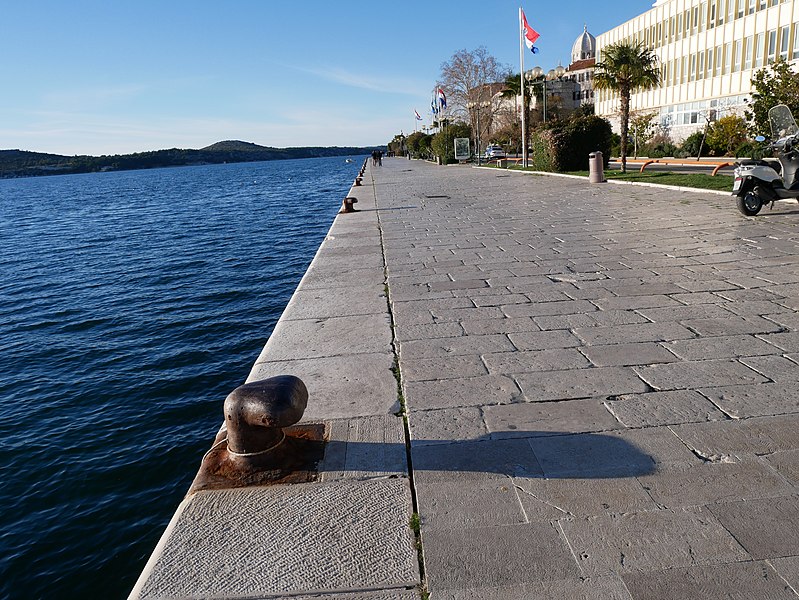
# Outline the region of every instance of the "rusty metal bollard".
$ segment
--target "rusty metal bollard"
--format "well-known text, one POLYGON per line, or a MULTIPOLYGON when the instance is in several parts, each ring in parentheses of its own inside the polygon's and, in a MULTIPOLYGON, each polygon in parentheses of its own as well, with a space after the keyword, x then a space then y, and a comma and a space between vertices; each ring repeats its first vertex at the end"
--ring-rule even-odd
POLYGON ((361 186, 362 177, 358 176, 360 177, 356 177, 354 182, 354 186, 361 186))
POLYGON ((341 209, 340 209, 339 213, 348 213, 357 212, 353 205, 358 202, 357 198, 351 197, 345 197, 343 200, 341 209))
POLYGON ((299 378, 289 375, 284 375, 242 385, 228 395, 224 403, 224 411, 227 434, 227 450, 231 460, 236 464, 246 467, 268 460, 270 453, 279 447, 286 437, 283 428, 295 424, 301 419, 307 404, 308 396, 307 388, 299 378))

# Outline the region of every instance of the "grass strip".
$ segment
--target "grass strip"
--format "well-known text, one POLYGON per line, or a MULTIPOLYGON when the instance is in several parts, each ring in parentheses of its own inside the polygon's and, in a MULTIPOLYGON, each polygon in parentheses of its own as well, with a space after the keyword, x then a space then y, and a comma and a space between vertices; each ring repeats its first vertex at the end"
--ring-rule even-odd
MULTIPOLYGON (((721 191, 727 191, 731 192, 734 179, 732 175, 720 175, 713 176, 708 173, 688 173, 665 171, 647 171, 640 173, 638 169, 633 169, 623 173, 618 170, 608 170, 604 172, 606 179, 611 180, 649 183, 721 191)), ((588 171, 571 171, 564 174, 586 177, 590 175, 588 171)), ((532 168, 526 169, 511 165, 507 170, 522 171, 536 171, 532 168)), ((500 169, 494 164, 485 164, 484 166, 500 169)))

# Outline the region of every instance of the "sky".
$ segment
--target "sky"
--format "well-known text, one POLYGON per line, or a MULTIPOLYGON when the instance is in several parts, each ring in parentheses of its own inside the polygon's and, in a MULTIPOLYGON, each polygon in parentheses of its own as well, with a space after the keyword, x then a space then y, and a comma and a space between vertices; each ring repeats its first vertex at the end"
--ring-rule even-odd
MULTIPOLYGON (((17 149, 71 155, 121 154, 167 148, 200 148, 222 140, 243 140, 267 146, 363 146, 385 144, 398 133, 414 131, 414 109, 429 123, 431 94, 445 62, 458 50, 483 46, 502 63, 519 72, 518 0, 461 0, 456 2, 316 0, 32 0, 28 2, 4 0, 0 28, 0 149, 17 149)), ((650 9, 654 0, 625 0, 613 4, 600 0, 525 1, 521 3, 530 25, 540 33, 537 55, 525 54, 525 69, 538 65, 547 70, 570 62, 571 46, 586 26, 596 36, 650 9)))

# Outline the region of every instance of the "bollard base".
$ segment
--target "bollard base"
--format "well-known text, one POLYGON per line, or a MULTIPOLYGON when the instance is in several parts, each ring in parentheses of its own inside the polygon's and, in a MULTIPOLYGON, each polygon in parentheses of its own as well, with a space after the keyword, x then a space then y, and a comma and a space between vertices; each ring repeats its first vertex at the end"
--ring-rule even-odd
POLYGON ((227 449, 226 430, 222 429, 218 434, 212 448, 203 459, 200 469, 191 486, 187 495, 189 496, 199 491, 238 488, 254 486, 301 483, 315 481, 318 476, 318 464, 323 458, 327 434, 325 425, 320 423, 296 425, 284 428, 285 440, 270 453, 243 462, 239 457, 232 456, 227 449))

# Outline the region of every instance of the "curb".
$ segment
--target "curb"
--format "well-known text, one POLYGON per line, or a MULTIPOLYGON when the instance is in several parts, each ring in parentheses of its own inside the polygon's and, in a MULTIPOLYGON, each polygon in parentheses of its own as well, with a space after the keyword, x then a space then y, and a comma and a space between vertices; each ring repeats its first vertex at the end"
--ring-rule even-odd
MULTIPOLYGON (((715 195, 732 196, 732 193, 723 191, 689 187, 668 185, 645 182, 606 180, 605 183, 621 185, 633 185, 688 192, 701 193, 706 193, 715 195)), ((547 176, 587 180, 587 178, 582 176, 550 172, 532 171, 523 171, 507 169, 503 171, 524 175, 529 174, 543 176, 547 176)), ((472 168, 478 169, 499 170, 494 167, 473 166, 472 168)))

